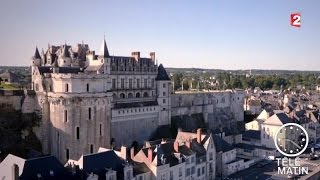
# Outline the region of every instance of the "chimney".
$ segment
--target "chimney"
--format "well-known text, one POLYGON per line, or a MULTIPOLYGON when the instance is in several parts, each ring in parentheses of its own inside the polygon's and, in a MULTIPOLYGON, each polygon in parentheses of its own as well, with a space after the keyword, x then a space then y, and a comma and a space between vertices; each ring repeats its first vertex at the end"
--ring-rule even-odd
POLYGON ((12 173, 13 180, 18 180, 19 178, 19 166, 16 164, 14 164, 12 168, 12 172, 13 174, 12 173))
POLYGON ((187 140, 185 144, 186 144, 186 146, 190 149, 191 148, 191 144, 190 140, 187 140))
POLYGON ((174 144, 174 151, 177 152, 178 152, 179 145, 178 141, 175 141, 174 144))
POLYGON ((197 141, 200 145, 201 141, 201 128, 198 128, 197 131, 197 141))
POLYGON ((135 155, 135 151, 134 147, 131 147, 130 152, 130 158, 133 159, 135 155))
POLYGON ((132 56, 137 62, 140 58, 140 52, 136 51, 137 52, 132 52, 132 56))
POLYGON ((155 61, 155 52, 150 52, 150 58, 153 60, 151 61, 155 61))
POLYGON ((153 157, 153 152, 152 148, 148 148, 148 158, 150 162, 151 163, 152 163, 153 157))
POLYGON ((121 151, 120 149, 121 157, 125 160, 127 160, 127 147, 123 146, 121 146, 121 151))

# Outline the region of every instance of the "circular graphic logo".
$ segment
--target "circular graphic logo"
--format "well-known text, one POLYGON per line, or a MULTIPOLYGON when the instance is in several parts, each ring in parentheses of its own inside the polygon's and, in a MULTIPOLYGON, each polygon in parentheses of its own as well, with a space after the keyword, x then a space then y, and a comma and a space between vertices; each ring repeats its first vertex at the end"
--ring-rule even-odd
POLYGON ((275 145, 278 151, 285 156, 292 157, 298 156, 299 155, 303 153, 306 149, 308 145, 309 139, 308 135, 306 131, 301 125, 294 123, 289 123, 282 125, 277 131, 274 139, 275 145))

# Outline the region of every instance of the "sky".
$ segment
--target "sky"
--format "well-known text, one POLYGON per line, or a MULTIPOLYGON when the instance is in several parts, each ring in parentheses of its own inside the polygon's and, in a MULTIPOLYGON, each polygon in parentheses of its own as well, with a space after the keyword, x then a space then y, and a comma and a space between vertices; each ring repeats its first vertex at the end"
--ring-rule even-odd
POLYGON ((46 50, 48 44, 55 45, 60 45, 65 43, 73 45, 83 42, 89 45, 90 49, 98 51, 105 35, 110 54, 115 55, 130 56, 132 51, 140 51, 142 56, 149 56, 149 52, 155 51, 157 60, 166 67, 186 67, 224 69, 277 69, 300 70, 320 70, 320 1, 314 0, 214 0, 160 0, 156 1, 148 0, 79 0, 75 1, 69 0, 56 0, 52 1, 38 0, 0 0, 0 65, 31 65, 31 57, 34 53, 36 47, 46 50), (290 13, 301 12, 301 28, 290 27, 290 13))

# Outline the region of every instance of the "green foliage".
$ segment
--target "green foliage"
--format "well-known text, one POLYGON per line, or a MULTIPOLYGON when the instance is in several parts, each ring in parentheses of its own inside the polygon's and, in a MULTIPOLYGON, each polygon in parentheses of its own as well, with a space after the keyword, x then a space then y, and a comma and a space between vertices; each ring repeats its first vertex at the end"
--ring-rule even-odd
POLYGON ((1 83, 0 84, 0 89, 11 90, 17 89, 17 88, 9 84, 1 83))
POLYGON ((2 159, 7 156, 8 152, 24 158, 27 157, 29 150, 33 149, 41 152, 41 144, 33 131, 33 127, 39 126, 41 118, 35 113, 26 114, 22 114, 21 111, 16 111, 11 107, 7 105, 0 104, 1 111, 0 112, 0 152, 1 150, 0 158, 2 159), (22 131, 27 131, 28 133, 23 139, 22 135, 22 131))

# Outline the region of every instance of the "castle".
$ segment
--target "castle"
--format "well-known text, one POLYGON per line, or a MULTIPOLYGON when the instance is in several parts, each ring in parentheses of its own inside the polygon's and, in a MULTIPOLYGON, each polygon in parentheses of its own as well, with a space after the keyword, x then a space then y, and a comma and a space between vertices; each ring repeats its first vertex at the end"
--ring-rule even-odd
POLYGON ((60 160, 65 162, 69 159, 77 159, 83 154, 96 153, 99 147, 109 148, 124 145, 130 146, 134 141, 141 142, 149 139, 151 135, 159 126, 170 125, 172 116, 190 115, 194 113, 202 113, 206 122, 213 128, 221 128, 225 126, 233 126, 238 122, 243 122, 243 91, 229 91, 211 92, 200 94, 173 94, 171 81, 164 67, 156 62, 155 52, 151 52, 148 58, 140 57, 140 52, 132 52, 131 56, 112 56, 109 52, 105 39, 98 54, 88 48, 87 44, 77 44, 74 48, 66 44, 59 46, 49 46, 47 50, 40 53, 37 48, 32 59, 32 88, 36 94, 36 106, 40 110, 42 118, 41 129, 39 136, 42 143, 43 152, 53 154, 60 160))
POLYGON ((78 44, 75 48, 68 45, 56 46, 49 46, 46 52, 42 51, 41 56, 37 48, 32 59, 32 88, 36 92, 39 104, 42 110, 42 128, 47 129, 42 131, 43 150, 56 156, 61 160, 66 160, 70 158, 77 158, 84 154, 96 152, 100 146, 109 148, 113 145, 129 144, 128 139, 139 141, 146 140, 158 126, 170 124, 170 106, 171 82, 163 66, 156 64, 155 52, 151 52, 149 58, 140 57, 140 52, 133 52, 131 57, 119 56, 110 56, 105 39, 98 55, 89 49, 88 44, 78 44))

